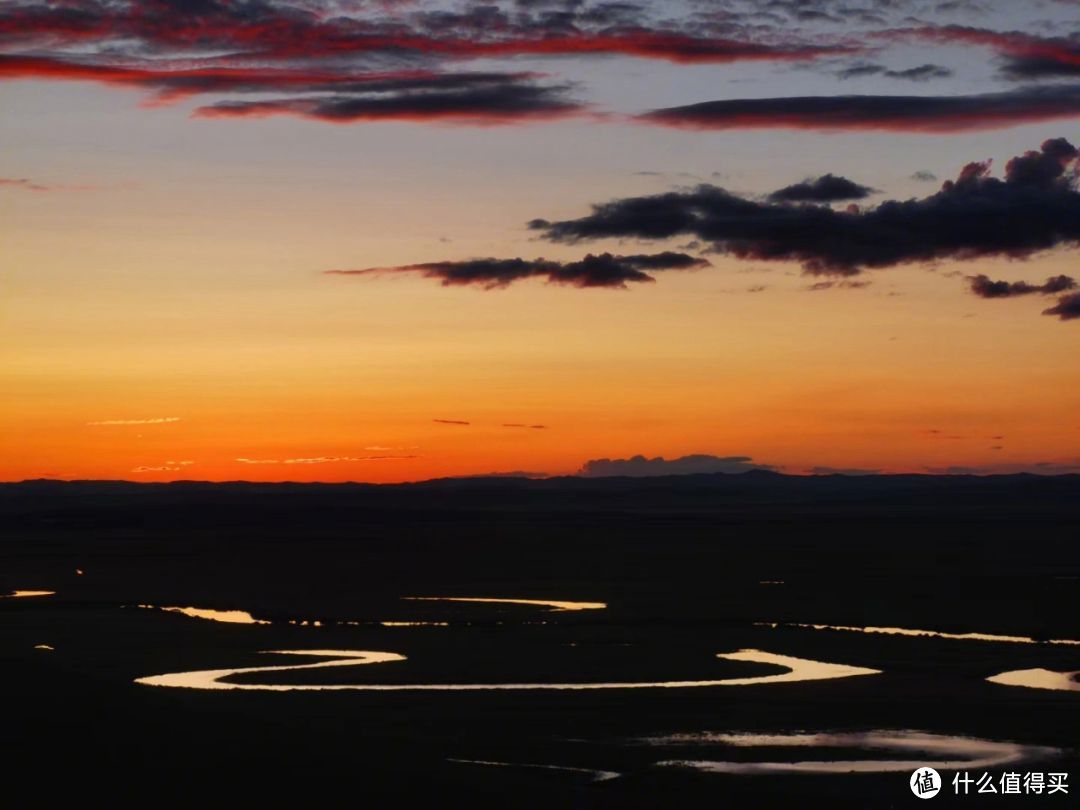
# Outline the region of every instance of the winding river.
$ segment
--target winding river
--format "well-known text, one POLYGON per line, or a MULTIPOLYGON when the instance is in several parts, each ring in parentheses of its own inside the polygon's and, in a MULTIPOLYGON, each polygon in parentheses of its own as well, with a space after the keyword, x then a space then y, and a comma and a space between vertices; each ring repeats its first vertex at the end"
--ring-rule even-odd
MULTIPOLYGON (((772 664, 786 668, 787 672, 775 675, 714 680, 574 683, 296 685, 239 684, 223 681, 226 677, 243 673, 270 672, 358 665, 406 660, 396 653, 341 650, 283 650, 276 654, 305 655, 332 658, 337 660, 280 666, 197 671, 140 678, 137 682, 150 685, 207 689, 240 689, 270 691, 320 690, 394 691, 569 690, 637 688, 682 688, 749 685, 820 680, 879 673, 878 670, 819 662, 755 650, 745 650, 716 656, 722 659, 772 664)), ((997 643, 1063 645, 1078 646, 1080 641, 1069 639, 1038 640, 1033 637, 972 632, 964 633, 893 627, 835 625, 787 622, 754 622, 756 627, 806 629, 997 643)), ((1004 672, 988 677, 987 681, 1000 685, 1059 691, 1080 692, 1079 671, 1061 672, 1038 668, 1004 672)), ((543 607, 552 612, 605 609, 607 604, 599 602, 480 597, 411 597, 401 597, 410 601, 429 601, 508 604, 543 607)), ((234 624, 269 625, 271 621, 255 618, 249 611, 138 604, 139 608, 175 613, 194 618, 234 624)), ((399 627, 448 627, 447 621, 385 621, 332 621, 336 625, 399 627)), ((54 595, 52 591, 18 590, 0 598, 32 597, 54 595)), ((307 627, 322 627, 322 621, 290 620, 289 624, 307 627)))
POLYGON ((785 668, 787 672, 773 675, 704 680, 555 683, 377 684, 253 684, 229 682, 222 679, 243 674, 280 672, 404 661, 406 656, 391 652, 340 650, 270 650, 266 654, 312 656, 335 659, 316 663, 192 671, 149 676, 136 679, 136 683, 150 686, 218 690, 277 691, 424 691, 581 690, 663 688, 689 688, 756 685, 823 680, 877 674, 878 670, 815 661, 756 650, 746 650, 716 655, 721 659, 769 664, 785 668))
MULTIPOLYGON (((962 641, 977 641, 999 643, 1066 646, 1080 646, 1080 640, 1066 639, 1056 639, 1040 640, 1033 637, 980 633, 976 632, 960 633, 892 627, 854 626, 783 622, 754 622, 757 627, 806 629, 893 635, 909 637, 926 637, 962 641)), ((1061 672, 1038 668, 1032 668, 1005 672, 985 678, 988 682, 1008 686, 1059 691, 1080 692, 1080 670, 1061 672)))

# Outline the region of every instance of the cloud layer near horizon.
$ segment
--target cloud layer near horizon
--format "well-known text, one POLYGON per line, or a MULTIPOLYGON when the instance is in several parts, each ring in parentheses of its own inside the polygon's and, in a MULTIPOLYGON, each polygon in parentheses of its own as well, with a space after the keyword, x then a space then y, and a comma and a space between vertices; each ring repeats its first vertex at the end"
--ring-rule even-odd
POLYGON ((721 473, 740 473, 755 470, 774 470, 774 466, 756 463, 750 456, 719 456, 703 454, 696 454, 668 460, 662 457, 648 458, 642 455, 637 455, 627 459, 611 459, 605 458, 586 461, 577 474, 584 477, 608 477, 617 476, 640 477, 674 475, 721 473))

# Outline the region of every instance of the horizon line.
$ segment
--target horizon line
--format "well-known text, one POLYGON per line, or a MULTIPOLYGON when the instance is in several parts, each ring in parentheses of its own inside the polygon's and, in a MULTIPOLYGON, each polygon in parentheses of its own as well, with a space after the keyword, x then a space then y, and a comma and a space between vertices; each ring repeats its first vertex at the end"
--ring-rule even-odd
POLYGON ((503 481, 536 482, 562 480, 596 481, 601 480, 648 480, 711 477, 739 477, 753 474, 795 479, 843 478, 850 479, 877 478, 940 478, 945 479, 978 478, 982 479, 1027 477, 1042 478, 1080 478, 1080 472, 1036 472, 1028 471, 979 473, 975 472, 952 473, 916 472, 867 473, 854 474, 838 472, 824 473, 799 473, 760 469, 734 472, 706 472, 647 475, 620 475, 586 476, 572 473, 547 476, 528 476, 485 474, 437 477, 393 482, 379 482, 356 480, 332 481, 301 481, 286 479, 267 481, 244 479, 213 480, 184 478, 159 481, 138 481, 120 478, 75 478, 71 479, 44 477, 0 481, 0 486, 14 486, 30 484, 124 484, 138 486, 164 486, 176 484, 223 485, 258 485, 399 487, 451 481, 503 481))

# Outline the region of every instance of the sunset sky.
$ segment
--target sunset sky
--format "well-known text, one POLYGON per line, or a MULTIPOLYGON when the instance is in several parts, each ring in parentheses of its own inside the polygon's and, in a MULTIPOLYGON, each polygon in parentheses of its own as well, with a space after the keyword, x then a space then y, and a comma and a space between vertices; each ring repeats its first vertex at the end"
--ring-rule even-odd
POLYGON ((891 472, 1080 472, 1080 190, 1080 3, 1073 1, 690 0, 660 3, 522 0, 496 4, 394 0, 7 0, 0 5, 0 331, 0 479, 399 481, 498 472, 573 474, 590 460, 711 455, 795 473, 859 470, 891 472))

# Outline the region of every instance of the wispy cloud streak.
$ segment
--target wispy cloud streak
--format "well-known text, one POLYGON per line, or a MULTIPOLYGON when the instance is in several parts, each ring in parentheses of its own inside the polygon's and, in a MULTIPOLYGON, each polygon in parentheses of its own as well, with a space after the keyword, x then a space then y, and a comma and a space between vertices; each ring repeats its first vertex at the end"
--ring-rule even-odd
POLYGON ((947 134, 961 132, 996 129, 1036 122, 1080 118, 1080 85, 1053 85, 1019 88, 1002 92, 973 95, 830 95, 717 100, 654 110, 640 115, 635 119, 643 123, 688 129, 713 130, 753 129, 802 129, 828 131, 866 130, 947 134))
POLYGON ((155 417, 157 418, 139 419, 126 419, 106 420, 87 422, 86 424, 92 426, 128 426, 151 425, 173 423, 181 421, 181 417, 155 417))
POLYGON ((488 290, 504 288, 515 282, 531 278, 539 278, 553 284, 583 288, 626 288, 627 283, 654 282, 654 277, 649 274, 656 271, 697 269, 710 266, 707 260, 680 253, 667 251, 659 253, 618 256, 608 253, 587 255, 579 261, 561 262, 540 258, 535 260, 490 258, 435 262, 389 267, 325 271, 333 275, 372 276, 411 273, 438 280, 445 286, 477 286, 488 290))

